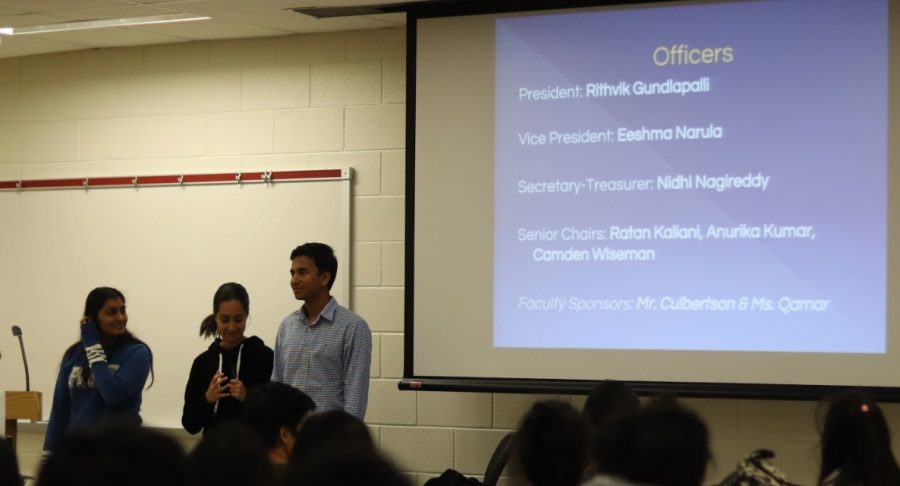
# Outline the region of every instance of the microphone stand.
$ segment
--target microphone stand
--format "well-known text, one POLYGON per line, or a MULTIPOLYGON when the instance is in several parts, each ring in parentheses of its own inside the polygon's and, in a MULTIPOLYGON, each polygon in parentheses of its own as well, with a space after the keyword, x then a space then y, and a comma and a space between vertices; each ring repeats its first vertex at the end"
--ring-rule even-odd
POLYGON ((17 337, 19 341, 25 370, 26 382, 26 391, 6 391, 4 399, 5 399, 6 414, 5 419, 5 431, 6 437, 10 439, 15 443, 17 436, 17 422, 21 419, 36 421, 42 419, 42 396, 41 392, 32 392, 30 389, 30 378, 22 335, 22 330, 18 325, 12 325, 12 334, 17 337))
POLYGON ((12 325, 12 332, 14 336, 18 337, 19 342, 22 355, 25 373, 26 383, 26 391, 30 391, 30 378, 22 335, 22 331, 20 327, 16 325, 12 325))

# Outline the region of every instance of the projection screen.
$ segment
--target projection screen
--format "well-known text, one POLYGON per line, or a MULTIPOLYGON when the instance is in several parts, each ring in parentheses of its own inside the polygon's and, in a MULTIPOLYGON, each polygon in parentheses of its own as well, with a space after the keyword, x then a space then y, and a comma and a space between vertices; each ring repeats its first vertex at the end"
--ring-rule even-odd
POLYGON ((470 14, 469 10, 412 13, 409 17, 405 373, 401 387, 488 390, 572 389, 600 379, 625 380, 645 389, 708 395, 814 395, 831 386, 870 386, 888 400, 900 385, 900 325, 892 298, 899 272, 890 249, 896 246, 894 144, 896 49, 888 41, 893 17, 888 0, 764 0, 729 2, 663 2, 582 8, 470 14))

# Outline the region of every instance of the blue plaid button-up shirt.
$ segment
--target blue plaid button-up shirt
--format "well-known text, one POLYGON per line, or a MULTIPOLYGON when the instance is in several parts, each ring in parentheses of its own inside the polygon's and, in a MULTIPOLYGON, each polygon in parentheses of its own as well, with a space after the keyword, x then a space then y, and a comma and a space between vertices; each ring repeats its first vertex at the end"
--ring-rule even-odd
POLYGON ((311 324, 301 308, 287 316, 280 325, 275 342, 272 380, 292 385, 307 393, 316 403, 318 411, 343 409, 362 420, 366 414, 372 346, 370 329, 363 318, 337 303, 333 296, 321 312, 317 321, 311 324))

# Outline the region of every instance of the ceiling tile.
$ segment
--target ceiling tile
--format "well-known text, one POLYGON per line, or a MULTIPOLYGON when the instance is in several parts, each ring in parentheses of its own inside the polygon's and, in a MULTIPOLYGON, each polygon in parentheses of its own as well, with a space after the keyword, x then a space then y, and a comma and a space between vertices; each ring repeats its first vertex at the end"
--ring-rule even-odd
POLYGON ((319 19, 296 13, 289 9, 304 6, 332 7, 347 5, 382 4, 384 0, 0 0, 0 26, 22 27, 84 20, 137 17, 176 13, 187 13, 211 16, 212 20, 122 28, 94 29, 59 33, 37 34, 12 38, 1 38, 5 45, 0 47, 0 57, 9 57, 77 48, 147 45, 194 40, 213 40, 277 36, 293 33, 314 33, 381 28, 405 25, 405 15, 401 13, 368 16, 319 19))
POLYGON ((290 32, 295 32, 301 27, 299 15, 278 3, 262 0, 251 2, 244 0, 205 0, 201 1, 189 2, 178 6, 185 12, 206 15, 216 18, 226 19, 283 30, 290 32))
POLYGON ((391 13, 387 14, 365 16, 363 17, 369 19, 376 20, 397 26, 402 26, 406 25, 406 13, 391 13))
POLYGON ((63 22, 67 19, 40 14, 25 14, 23 15, 6 16, 0 17, 0 27, 22 27, 63 22))
POLYGON ((129 5, 130 2, 119 0, 0 0, 0 7, 18 9, 29 12, 47 12, 61 10, 68 10, 120 6, 129 5))
POLYGON ((247 37, 257 37, 285 35, 287 32, 254 25, 245 24, 228 20, 214 19, 201 21, 133 27, 132 29, 198 40, 229 39, 247 37), (191 24, 187 29, 186 24, 191 24))
POLYGON ((53 15, 72 20, 90 20, 113 19, 166 15, 180 12, 178 10, 141 6, 128 6, 126 7, 113 7, 105 8, 53 11, 53 15))
POLYGON ((132 28, 106 28, 44 34, 40 36, 48 40, 86 45, 92 47, 101 48, 146 45, 179 42, 183 42, 188 39, 173 36, 136 30, 132 28))

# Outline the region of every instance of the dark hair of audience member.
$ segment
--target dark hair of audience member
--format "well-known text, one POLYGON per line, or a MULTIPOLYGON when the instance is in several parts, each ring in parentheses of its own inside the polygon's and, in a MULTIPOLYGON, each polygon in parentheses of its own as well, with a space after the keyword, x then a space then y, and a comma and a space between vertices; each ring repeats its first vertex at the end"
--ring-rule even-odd
POLYGON ((342 450, 351 449, 374 454, 377 452, 374 442, 366 425, 359 419, 343 410, 331 410, 320 413, 316 413, 309 415, 300 427, 295 437, 294 446, 290 462, 295 463, 306 461, 312 456, 333 450, 342 450))
POLYGON ((257 433, 238 422, 226 422, 210 430, 197 445, 188 457, 188 477, 190 486, 266 486, 273 485, 275 481, 265 448, 257 433))
POLYGON ((308 485, 323 486, 410 486, 409 482, 390 462, 373 451, 356 444, 344 449, 334 447, 305 456, 304 460, 290 464, 284 478, 282 486, 304 486, 308 485))
POLYGON ((850 391, 830 397, 819 405, 818 415, 821 440, 821 467, 818 480, 818 485, 841 486, 849 485, 860 486, 895 486, 900 484, 900 471, 891 450, 891 440, 888 426, 881 409, 873 400, 861 391, 850 391))
POLYGON ((162 484, 176 486, 186 485, 186 467, 184 451, 174 439, 155 431, 144 428, 129 420, 112 420, 75 430, 60 441, 49 458, 43 465, 37 477, 37 486, 157 486, 162 484))
POLYGON ((20 486, 24 483, 20 473, 16 453, 10 441, 0 437, 0 485, 20 486))
POLYGON ((611 418, 622 414, 636 412, 640 406, 639 398, 626 383, 610 380, 604 380, 595 386, 588 394, 582 410, 590 425, 595 429, 611 418))
POLYGON ((633 414, 620 416, 602 428, 594 439, 594 461, 598 473, 617 476, 630 482, 660 486, 701 486, 710 456, 707 425, 696 413, 682 406, 672 398, 667 397, 653 401, 633 414))
POLYGON ((305 393, 293 386, 276 382, 268 382, 255 387, 249 391, 243 406, 243 422, 257 432, 266 448, 271 449, 277 445, 283 427, 295 436, 299 426, 303 419, 316 408, 314 401, 305 393))
MULTIPOLYGON (((591 428, 591 436, 594 437, 600 429, 612 420, 623 415, 635 413, 640 407, 640 400, 626 383, 610 380, 604 380, 591 389, 584 404, 582 411, 591 428)), ((585 473, 588 477, 596 472, 596 449, 597 445, 595 440, 589 440, 588 466, 585 473)))
POLYGON ((589 428, 585 418, 570 404, 559 401, 542 401, 534 404, 521 421, 516 436, 516 449, 513 463, 526 477, 532 486, 573 486, 579 484, 586 466, 589 428))

